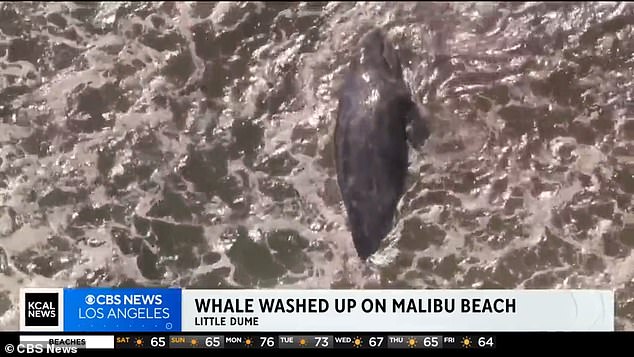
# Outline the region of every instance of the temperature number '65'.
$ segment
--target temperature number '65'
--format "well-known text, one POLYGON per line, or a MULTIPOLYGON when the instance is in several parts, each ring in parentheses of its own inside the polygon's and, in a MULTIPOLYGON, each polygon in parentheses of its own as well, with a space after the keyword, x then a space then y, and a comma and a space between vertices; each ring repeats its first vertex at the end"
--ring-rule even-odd
POLYGON ((423 338, 423 346, 425 347, 429 347, 434 348, 439 347, 440 343, 440 338, 437 336, 427 336, 423 338))
POLYGON ((165 347, 166 345, 166 338, 164 337, 152 337, 150 341, 151 348, 152 347, 165 347))
POLYGON ((220 336, 215 336, 213 337, 207 337, 205 340, 205 346, 208 347, 220 347, 221 345, 221 340, 220 336))

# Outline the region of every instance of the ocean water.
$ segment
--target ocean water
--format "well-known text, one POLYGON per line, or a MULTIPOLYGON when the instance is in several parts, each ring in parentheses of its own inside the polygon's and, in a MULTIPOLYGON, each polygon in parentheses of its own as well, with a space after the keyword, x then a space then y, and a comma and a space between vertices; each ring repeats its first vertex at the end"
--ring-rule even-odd
POLYGON ((416 289, 489 288, 512 289, 549 288, 595 288, 616 290, 616 329, 634 329, 634 17, 634 4, 625 2, 471 3, 316 3, 188 2, 20 3, 0 2, 0 329, 17 328, 19 287, 132 286, 173 286, 207 288, 399 288, 416 289), (336 182, 332 154, 332 138, 340 79, 360 38, 374 27, 383 28, 403 58, 406 81, 416 101, 428 111, 431 136, 422 148, 411 152, 407 191, 399 205, 395 225, 379 251, 365 264, 355 256, 336 182))

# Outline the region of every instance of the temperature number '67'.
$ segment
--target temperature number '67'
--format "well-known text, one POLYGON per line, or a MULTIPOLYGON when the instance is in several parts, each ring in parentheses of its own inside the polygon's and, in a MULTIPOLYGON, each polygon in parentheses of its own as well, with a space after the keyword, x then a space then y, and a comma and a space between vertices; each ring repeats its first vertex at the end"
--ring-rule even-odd
POLYGON ((381 347, 383 344, 384 338, 382 337, 370 337, 368 342, 370 347, 381 347))

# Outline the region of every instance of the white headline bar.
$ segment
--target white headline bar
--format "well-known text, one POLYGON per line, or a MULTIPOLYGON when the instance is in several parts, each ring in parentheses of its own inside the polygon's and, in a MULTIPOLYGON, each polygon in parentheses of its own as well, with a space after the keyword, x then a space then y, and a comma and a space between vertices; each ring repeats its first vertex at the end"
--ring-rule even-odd
POLYGON ((448 332, 469 331, 614 331, 614 295, 613 291, 593 290, 191 290, 183 289, 182 294, 182 330, 186 332, 202 331, 219 332, 250 331, 254 332, 313 331, 369 332, 426 331, 448 332))

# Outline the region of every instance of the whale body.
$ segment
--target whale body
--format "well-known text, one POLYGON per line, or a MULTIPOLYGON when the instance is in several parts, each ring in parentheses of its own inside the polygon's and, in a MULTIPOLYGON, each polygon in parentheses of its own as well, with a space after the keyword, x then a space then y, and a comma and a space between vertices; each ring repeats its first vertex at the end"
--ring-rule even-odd
POLYGON ((430 135, 405 84, 399 56, 380 29, 374 29, 361 39, 358 50, 352 59, 340 89, 334 139, 337 180, 347 214, 348 224, 358 256, 364 260, 377 251, 383 238, 391 231, 397 205, 404 191, 408 167, 408 124, 417 120, 417 147, 430 135))

